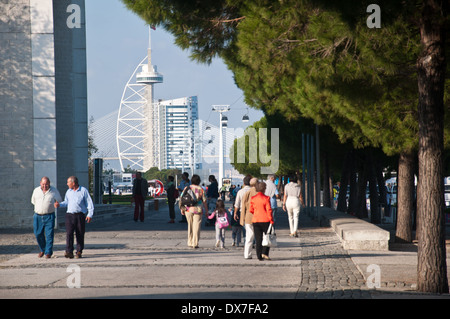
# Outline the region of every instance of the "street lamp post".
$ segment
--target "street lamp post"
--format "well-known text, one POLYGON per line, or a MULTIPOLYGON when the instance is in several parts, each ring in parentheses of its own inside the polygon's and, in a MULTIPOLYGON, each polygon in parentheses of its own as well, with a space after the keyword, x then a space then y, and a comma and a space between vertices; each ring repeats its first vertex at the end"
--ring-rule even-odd
POLYGON ((224 176, 224 163, 223 159, 224 155, 223 146, 224 148, 224 143, 223 138, 224 140, 223 128, 227 128, 227 117, 222 114, 224 113, 230 110, 230 109, 229 105, 213 105, 212 111, 219 112, 220 116, 219 131, 219 178, 218 182, 219 186, 219 190, 222 186, 222 180, 224 176))

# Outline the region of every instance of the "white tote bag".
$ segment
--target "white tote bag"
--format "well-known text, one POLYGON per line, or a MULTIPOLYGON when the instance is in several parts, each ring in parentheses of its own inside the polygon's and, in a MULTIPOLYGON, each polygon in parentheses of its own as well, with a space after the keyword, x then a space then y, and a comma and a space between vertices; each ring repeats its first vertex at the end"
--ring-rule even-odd
POLYGON ((262 246, 275 247, 277 246, 277 240, 274 228, 271 223, 268 228, 267 233, 263 233, 263 235, 262 246))

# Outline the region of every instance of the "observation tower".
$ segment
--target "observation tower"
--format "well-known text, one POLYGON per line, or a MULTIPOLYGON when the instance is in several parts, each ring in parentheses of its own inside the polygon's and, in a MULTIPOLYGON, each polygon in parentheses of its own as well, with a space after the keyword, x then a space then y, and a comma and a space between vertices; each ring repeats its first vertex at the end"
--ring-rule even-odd
POLYGON ((118 115, 117 128, 117 146, 120 164, 122 171, 128 166, 134 169, 146 171, 152 167, 158 167, 159 155, 159 118, 158 114, 159 112, 157 103, 153 103, 154 84, 163 83, 163 75, 157 72, 157 67, 152 65, 151 56, 151 32, 149 27, 149 43, 148 54, 140 63, 130 78, 124 90, 118 115))

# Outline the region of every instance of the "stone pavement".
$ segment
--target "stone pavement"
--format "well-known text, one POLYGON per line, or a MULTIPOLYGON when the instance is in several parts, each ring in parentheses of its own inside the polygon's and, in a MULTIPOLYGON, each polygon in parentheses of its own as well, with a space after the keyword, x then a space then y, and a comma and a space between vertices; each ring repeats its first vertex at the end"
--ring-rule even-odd
POLYGON ((279 209, 276 216, 278 246, 270 250, 271 261, 245 260, 243 256, 243 247, 231 247, 231 230, 226 231, 225 249, 215 248, 215 227, 206 227, 203 222, 199 249, 187 248, 187 223, 168 224, 168 209, 165 205, 157 211, 146 211, 145 223, 132 221, 132 208, 122 208, 123 215, 97 221, 87 225, 85 248, 82 259, 64 259, 65 235, 64 230, 58 230, 55 237, 54 255, 51 259, 37 258, 38 251, 32 231, 0 230, 0 298, 60 298, 120 298, 183 299, 336 299, 415 298, 449 298, 449 295, 425 295, 414 292, 417 253, 413 249, 409 251, 365 252, 344 250, 337 236, 331 228, 319 226, 303 213, 300 218, 300 234, 298 238, 290 238, 286 213, 279 209), (371 281, 378 268, 380 288, 369 288, 365 281, 371 281))

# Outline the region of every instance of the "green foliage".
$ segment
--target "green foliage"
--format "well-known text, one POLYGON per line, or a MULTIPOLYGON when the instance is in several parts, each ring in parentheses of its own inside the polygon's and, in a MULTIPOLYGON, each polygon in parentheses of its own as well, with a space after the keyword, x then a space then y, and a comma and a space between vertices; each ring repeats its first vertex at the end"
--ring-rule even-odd
POLYGON ((334 128, 342 142, 351 141, 355 147, 380 146, 388 154, 394 154, 406 149, 414 149, 417 145, 417 87, 415 71, 415 62, 419 49, 418 33, 407 20, 406 16, 399 16, 399 20, 379 30, 366 28, 364 15, 354 21, 353 27, 337 12, 323 10, 308 1, 284 1, 265 6, 251 6, 252 13, 245 13, 247 18, 239 25, 236 45, 239 49, 239 54, 227 60, 235 74, 236 81, 246 94, 246 102, 255 107, 262 107, 267 114, 281 112, 287 120, 309 117, 319 124, 327 124, 334 128))
POLYGON ((191 59, 205 63, 210 63, 214 57, 219 56, 228 46, 233 40, 235 33, 235 25, 240 20, 234 20, 240 18, 237 8, 232 5, 227 5, 227 1, 221 0, 194 0, 190 1, 180 0, 122 0, 130 10, 136 13, 145 21, 150 25, 161 26, 169 32, 174 35, 176 44, 183 49, 187 49, 191 50, 191 59))
MULTIPOLYGON (((285 125, 308 117, 317 124, 331 126, 342 143, 350 141, 355 148, 381 147, 386 154, 391 155, 417 148, 418 140, 417 106, 418 98, 416 62, 420 49, 419 33, 417 28, 418 8, 415 2, 381 0, 376 3, 382 8, 382 27, 378 29, 369 29, 366 24, 367 15, 366 8, 372 1, 294 0, 207 0, 186 1, 182 0, 121 0, 150 24, 162 26, 175 36, 176 44, 185 49, 190 49, 193 60, 209 63, 216 56, 222 57, 234 74, 237 85, 243 90, 247 104, 263 111, 267 117, 282 115, 285 125)), ((445 104, 449 101, 446 92, 445 104)), ((445 129, 450 129, 448 120, 445 129)))
POLYGON ((182 174, 181 170, 175 169, 164 169, 160 171, 157 167, 153 167, 146 171, 143 175, 143 177, 148 180, 151 180, 155 179, 159 180, 165 184, 168 180, 168 176, 179 176, 180 179, 182 174))

